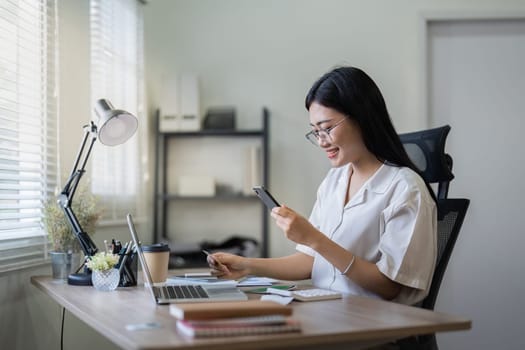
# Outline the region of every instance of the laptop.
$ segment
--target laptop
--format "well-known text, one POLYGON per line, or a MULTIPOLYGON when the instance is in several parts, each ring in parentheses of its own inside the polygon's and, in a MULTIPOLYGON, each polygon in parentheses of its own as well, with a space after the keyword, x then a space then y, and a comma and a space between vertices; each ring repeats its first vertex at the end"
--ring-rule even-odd
POLYGON ((148 268, 132 218, 131 214, 127 214, 127 220, 132 239, 136 249, 143 272, 145 280, 145 287, 149 289, 154 301, 158 304, 183 303, 209 302, 220 301, 243 301, 248 299, 247 295, 236 287, 229 285, 219 285, 215 286, 201 285, 180 285, 158 284, 153 284, 150 272, 148 268))

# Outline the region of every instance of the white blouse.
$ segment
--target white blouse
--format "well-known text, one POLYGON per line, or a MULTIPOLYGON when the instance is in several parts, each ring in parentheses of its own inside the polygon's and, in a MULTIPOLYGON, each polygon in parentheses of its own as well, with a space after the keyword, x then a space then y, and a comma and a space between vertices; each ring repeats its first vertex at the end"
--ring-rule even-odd
MULTIPOLYGON (((350 164, 339 168, 332 168, 319 187, 315 204, 309 220, 319 230, 335 242, 360 258, 376 264, 379 270, 390 279, 404 286, 394 301, 406 304, 413 304, 421 300, 428 294, 437 254, 437 212, 436 205, 420 176, 410 169, 383 164, 352 198, 346 205, 344 204, 351 168, 350 164)), ((312 276, 312 282, 315 286, 337 290, 341 292, 378 298, 379 296, 361 287, 344 275, 320 255, 309 247, 298 244, 296 250, 314 257, 312 276)))

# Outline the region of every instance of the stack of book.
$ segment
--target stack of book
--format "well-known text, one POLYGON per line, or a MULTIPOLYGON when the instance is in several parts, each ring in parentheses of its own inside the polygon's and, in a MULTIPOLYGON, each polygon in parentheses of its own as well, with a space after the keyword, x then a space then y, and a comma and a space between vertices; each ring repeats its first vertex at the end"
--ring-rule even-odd
POLYGON ((291 317, 292 309, 288 306, 281 305, 271 301, 249 300, 250 301, 182 304, 170 304, 170 313, 177 318, 176 328, 181 334, 192 337, 216 337, 223 336, 269 334, 291 332, 297 332, 301 331, 300 322, 291 317))

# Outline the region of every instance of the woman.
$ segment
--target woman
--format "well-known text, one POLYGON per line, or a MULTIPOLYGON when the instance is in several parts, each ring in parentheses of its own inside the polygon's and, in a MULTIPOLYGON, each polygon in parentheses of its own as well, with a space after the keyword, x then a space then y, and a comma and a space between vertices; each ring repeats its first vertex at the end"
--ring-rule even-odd
POLYGON ((225 278, 237 279, 247 275, 265 276, 285 280, 311 279, 315 286, 352 294, 381 298, 407 304, 413 304, 423 299, 428 293, 435 264, 437 227, 435 198, 431 189, 424 181, 407 155, 391 122, 382 94, 371 78, 362 70, 352 67, 340 67, 326 74, 313 85, 306 97, 305 105, 309 113, 311 130, 305 137, 325 152, 332 166, 318 189, 316 203, 308 220, 285 205, 273 209, 271 215, 287 237, 297 244, 295 254, 280 258, 247 258, 225 253, 215 253, 208 261, 215 274, 225 278))

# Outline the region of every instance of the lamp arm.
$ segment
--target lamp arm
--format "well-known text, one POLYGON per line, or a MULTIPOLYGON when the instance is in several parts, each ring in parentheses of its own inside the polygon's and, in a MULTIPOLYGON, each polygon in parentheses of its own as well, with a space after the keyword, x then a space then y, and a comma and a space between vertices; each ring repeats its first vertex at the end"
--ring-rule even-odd
POLYGON ((90 237, 82 228, 78 220, 71 207, 67 206, 63 206, 62 209, 69 223, 72 228, 74 233, 80 244, 85 256, 93 256, 98 250, 98 249, 90 237))
POLYGON ((58 203, 62 209, 76 237, 79 241, 85 256, 93 256, 98 250, 96 246, 89 236, 82 228, 71 206, 74 195, 80 180, 85 171, 84 169, 96 139, 96 126, 92 121, 90 127, 86 126, 86 130, 78 153, 76 157, 72 171, 61 193, 58 198, 58 203), (82 158, 90 133, 92 136, 86 155, 82 158), (81 164, 80 168, 77 167, 81 164))
POLYGON ((66 194, 69 201, 71 201, 74 195, 81 177, 82 176, 93 146, 97 138, 97 128, 95 124, 91 121, 91 125, 85 125, 84 127, 85 131, 83 140, 82 141, 69 177, 61 193, 62 194, 66 194), (82 164, 80 168, 78 168, 79 164, 82 159, 82 156, 90 134, 92 137, 87 153, 83 159, 82 164))

